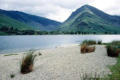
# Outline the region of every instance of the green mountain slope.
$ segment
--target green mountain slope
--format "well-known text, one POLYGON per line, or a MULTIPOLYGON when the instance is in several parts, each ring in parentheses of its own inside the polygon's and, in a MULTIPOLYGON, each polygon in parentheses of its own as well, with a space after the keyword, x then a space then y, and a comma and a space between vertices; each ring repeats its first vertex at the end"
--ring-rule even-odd
POLYGON ((4 15, 0 14, 0 27, 4 27, 3 26, 16 28, 20 30, 33 29, 35 28, 31 28, 33 27, 27 25, 23 23, 13 19, 4 15))
POLYGON ((62 31, 71 32, 80 32, 95 33, 107 33, 105 32, 110 33, 120 33, 120 28, 119 19, 120 19, 119 17, 107 15, 107 14, 95 8, 88 5, 84 5, 86 6, 83 6, 75 11, 76 12, 73 12, 69 18, 62 24, 61 29, 62 31))
POLYGON ((0 8, 0 14, 4 15, 13 19, 20 22, 33 27, 34 29, 39 30, 44 30, 42 31, 46 30, 44 31, 58 30, 59 29, 58 25, 59 25, 62 23, 52 20, 42 17, 28 14, 23 12, 17 11, 11 11, 1 10, 0 8))

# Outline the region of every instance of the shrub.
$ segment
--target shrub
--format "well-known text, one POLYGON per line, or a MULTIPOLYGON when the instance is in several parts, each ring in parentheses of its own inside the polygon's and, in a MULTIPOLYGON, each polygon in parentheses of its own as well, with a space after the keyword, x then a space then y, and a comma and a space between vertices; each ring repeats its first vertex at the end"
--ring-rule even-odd
POLYGON ((109 45, 105 48, 107 48, 107 55, 111 57, 118 57, 120 53, 120 47, 116 45, 109 45))
POLYGON ((29 51, 29 54, 28 52, 24 58, 23 56, 22 62, 20 67, 21 69, 20 70, 22 71, 19 71, 23 74, 25 74, 31 72, 33 69, 34 60, 36 56, 37 55, 33 55, 34 52, 33 51, 29 51))
POLYGON ((91 47, 85 44, 81 45, 81 53, 88 53, 96 51, 95 50, 95 46, 93 47, 91 47))
POLYGON ((81 43, 84 44, 91 45, 95 45, 96 43, 96 41, 94 40, 85 40, 81 43))

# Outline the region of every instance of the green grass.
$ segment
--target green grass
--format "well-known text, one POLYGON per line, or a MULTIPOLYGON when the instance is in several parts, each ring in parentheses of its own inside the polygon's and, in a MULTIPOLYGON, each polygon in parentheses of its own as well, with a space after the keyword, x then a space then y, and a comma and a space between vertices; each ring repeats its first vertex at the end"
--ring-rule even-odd
POLYGON ((96 43, 96 41, 94 40, 85 40, 81 43, 83 44, 90 45, 95 45, 96 43))
POLYGON ((110 80, 120 80, 120 55, 117 59, 117 63, 114 65, 110 67, 110 69, 112 73, 113 74, 109 75, 110 80))

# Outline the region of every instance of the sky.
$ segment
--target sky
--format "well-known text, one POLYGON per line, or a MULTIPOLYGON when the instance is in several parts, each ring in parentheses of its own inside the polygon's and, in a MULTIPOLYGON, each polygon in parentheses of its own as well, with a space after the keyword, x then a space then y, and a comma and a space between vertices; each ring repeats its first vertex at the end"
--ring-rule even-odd
POLYGON ((66 20, 71 14, 73 12, 77 9, 86 4, 93 6, 103 11, 112 15, 120 15, 120 0, 0 0, 0 9, 9 10, 15 10, 24 12, 35 15, 44 17, 54 20, 62 22, 66 20))

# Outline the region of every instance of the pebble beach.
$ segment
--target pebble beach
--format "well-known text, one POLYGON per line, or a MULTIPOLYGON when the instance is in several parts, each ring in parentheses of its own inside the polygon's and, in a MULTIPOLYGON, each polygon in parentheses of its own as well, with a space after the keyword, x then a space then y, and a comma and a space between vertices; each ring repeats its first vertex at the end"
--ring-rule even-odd
POLYGON ((94 75, 94 73, 99 74, 97 75, 103 76, 111 73, 109 68, 108 67, 108 66, 116 64, 117 61, 116 58, 112 58, 107 56, 107 54, 106 49, 104 45, 95 45, 96 49, 95 52, 83 54, 81 54, 80 50, 80 46, 78 45, 71 45, 67 46, 60 46, 55 48, 49 49, 39 50, 35 51, 34 55, 35 54, 39 54, 40 53, 43 55, 37 55, 37 58, 36 56, 35 61, 33 71, 27 74, 21 74, 20 71, 20 63, 23 56, 25 55, 24 52, 20 53, 14 53, 17 55, 13 55, 5 56, 7 54, 0 54, 0 80, 81 80, 81 76, 85 74, 92 75, 94 75), (14 78, 11 78, 10 75, 14 74, 14 78))

